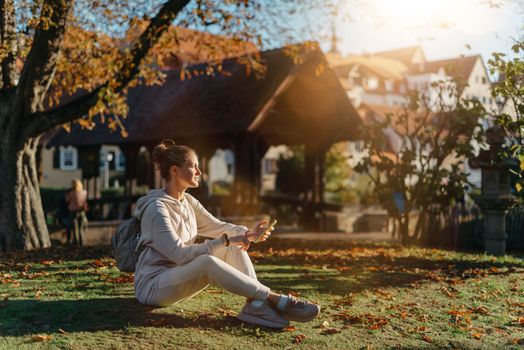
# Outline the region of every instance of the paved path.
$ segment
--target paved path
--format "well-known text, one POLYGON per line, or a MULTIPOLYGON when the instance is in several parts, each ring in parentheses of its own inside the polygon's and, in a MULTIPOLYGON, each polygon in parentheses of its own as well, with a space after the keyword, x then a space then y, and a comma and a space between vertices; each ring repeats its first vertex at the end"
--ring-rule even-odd
MULTIPOLYGON (((325 240, 330 241, 334 240, 351 241, 388 242, 395 242, 399 239, 393 239, 390 233, 386 232, 345 233, 323 232, 318 233, 314 232, 274 232, 273 237, 281 239, 325 240)), ((109 245, 111 237, 116 227, 120 223, 118 220, 114 222, 108 222, 104 223, 100 222, 91 223, 88 227, 84 240, 84 244, 87 246, 100 245, 109 245)), ((58 231, 51 234, 52 239, 65 243, 65 232, 62 231, 58 231)))
POLYGON ((283 239, 292 239, 315 240, 323 240, 330 241, 334 240, 353 241, 388 242, 398 242, 398 239, 392 238, 390 233, 386 232, 373 232, 351 233, 342 233, 322 232, 318 233, 314 232, 281 233, 280 233, 277 232, 272 235, 276 238, 283 239))

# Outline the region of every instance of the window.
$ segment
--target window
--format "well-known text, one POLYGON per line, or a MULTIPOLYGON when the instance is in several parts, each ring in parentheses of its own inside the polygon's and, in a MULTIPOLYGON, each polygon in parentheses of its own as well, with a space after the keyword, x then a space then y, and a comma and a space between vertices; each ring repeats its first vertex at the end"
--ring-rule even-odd
POLYGON ((362 141, 356 141, 355 143, 354 141, 355 151, 358 152, 363 152, 364 148, 364 142, 362 141))
POLYGON ((234 154, 231 150, 227 149, 225 150, 224 151, 224 160, 226 164, 227 170, 227 175, 230 176, 234 174, 234 170, 235 160, 234 154))
POLYGON ((101 150, 100 152, 99 167, 102 171, 105 167, 106 161, 108 165, 108 170, 115 170, 116 168, 116 160, 115 151, 101 150))
POLYGON ((366 84, 368 89, 373 90, 377 89, 379 85, 379 81, 378 78, 374 77, 369 77, 366 82, 368 84, 366 84))
POLYGON ((74 148, 70 146, 66 147, 60 147, 60 169, 65 170, 76 170, 77 168, 77 150, 74 148))
POLYGON ((385 80, 384 84, 385 86, 386 91, 393 91, 394 89, 394 82, 391 80, 385 80))
POLYGON ((487 81, 486 77, 482 77, 481 80, 482 80, 482 84, 486 84, 487 82, 487 81))
POLYGON ((61 155, 60 148, 58 147, 54 147, 53 152, 53 169, 60 169, 60 153, 61 155))
POLYGON ((117 157, 116 166, 116 170, 119 171, 124 171, 125 169, 125 156, 123 152, 118 152, 117 157))
POLYGON ((277 160, 275 159, 264 159, 263 161, 263 165, 264 173, 267 174, 273 174, 277 173, 278 169, 277 164, 277 160))
POLYGON ((107 153, 107 159, 109 163, 109 169, 111 170, 115 170, 116 166, 116 159, 115 152, 111 151, 107 153))

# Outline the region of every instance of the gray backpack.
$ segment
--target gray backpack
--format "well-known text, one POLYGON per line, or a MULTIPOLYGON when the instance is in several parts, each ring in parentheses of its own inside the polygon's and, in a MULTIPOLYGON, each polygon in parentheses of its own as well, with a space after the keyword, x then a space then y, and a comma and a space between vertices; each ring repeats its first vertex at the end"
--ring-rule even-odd
MULTIPOLYGON (((139 219, 133 216, 132 218, 125 221, 120 224, 112 237, 111 242, 113 253, 116 263, 118 269, 123 272, 134 272, 140 253, 146 248, 137 246, 141 236, 141 223, 139 219)), ((146 206, 155 201, 154 199, 145 204, 146 206)))
POLYGON ((141 250, 138 250, 138 243, 141 235, 140 226, 140 220, 133 216, 132 218, 125 221, 118 226, 111 240, 111 242, 113 253, 116 263, 118 269, 123 272, 134 272, 141 250))

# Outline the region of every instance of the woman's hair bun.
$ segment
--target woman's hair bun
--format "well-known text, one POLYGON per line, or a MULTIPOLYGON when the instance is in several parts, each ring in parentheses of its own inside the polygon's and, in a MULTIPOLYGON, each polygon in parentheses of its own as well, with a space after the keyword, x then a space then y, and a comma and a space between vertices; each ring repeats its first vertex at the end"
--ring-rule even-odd
POLYGON ((168 148, 176 145, 176 143, 171 139, 166 139, 162 140, 160 144, 166 146, 168 148))
POLYGON ((170 139, 164 139, 154 148, 152 156, 153 156, 153 161, 158 164, 160 164, 164 158, 168 149, 176 145, 174 141, 170 139))

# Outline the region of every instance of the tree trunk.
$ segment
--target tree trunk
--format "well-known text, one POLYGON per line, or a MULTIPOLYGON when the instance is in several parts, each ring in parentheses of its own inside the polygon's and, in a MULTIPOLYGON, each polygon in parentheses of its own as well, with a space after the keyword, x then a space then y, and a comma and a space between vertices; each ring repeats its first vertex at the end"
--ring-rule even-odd
POLYGON ((0 251, 27 250, 49 247, 51 244, 42 206, 38 179, 36 154, 39 138, 33 138, 22 143, 13 138, 9 128, 0 132, 2 150, 0 154, 0 179, 2 179, 2 191, 0 191, 0 251))
POLYGON ((100 90, 111 86, 116 93, 122 92, 139 73, 140 66, 152 47, 156 44, 161 36, 171 25, 176 16, 191 0, 170 0, 166 1, 141 35, 134 43, 119 65, 120 69, 104 83, 91 91, 57 107, 45 110, 43 104, 57 69, 56 65, 65 31, 68 17, 75 1, 49 0, 44 2, 41 9, 42 17, 34 30, 33 41, 18 80, 15 67, 16 59, 16 29, 14 0, 3 0, 0 4, 0 38, 5 56, 0 61, 0 176, 3 186, 0 192, 0 251, 43 248, 51 246, 41 202, 37 170, 36 153, 40 136, 57 126, 79 119, 97 104, 100 90))

